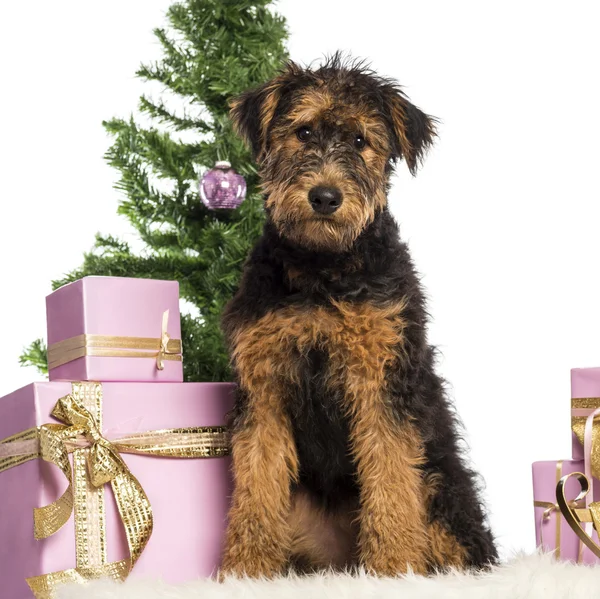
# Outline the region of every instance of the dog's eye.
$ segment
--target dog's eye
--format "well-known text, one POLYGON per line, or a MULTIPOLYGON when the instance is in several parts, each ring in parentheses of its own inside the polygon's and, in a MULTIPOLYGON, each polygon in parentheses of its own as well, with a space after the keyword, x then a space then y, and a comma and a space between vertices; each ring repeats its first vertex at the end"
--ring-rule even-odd
POLYGON ((310 127, 306 126, 302 126, 296 131, 296 135, 298 139, 302 142, 308 142, 312 135, 312 131, 310 127))
POLYGON ((360 134, 357 134, 354 138, 353 142, 356 149, 361 150, 366 146, 366 141, 364 137, 360 134))

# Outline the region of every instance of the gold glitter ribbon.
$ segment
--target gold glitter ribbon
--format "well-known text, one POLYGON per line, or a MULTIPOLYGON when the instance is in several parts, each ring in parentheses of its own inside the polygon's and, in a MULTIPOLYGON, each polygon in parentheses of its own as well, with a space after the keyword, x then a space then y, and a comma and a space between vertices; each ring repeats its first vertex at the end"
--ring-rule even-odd
MULTIPOLYGON (((573 398, 571 401, 571 418, 572 430, 581 444, 584 445, 586 419, 592 412, 600 407, 600 398, 573 398)), ((594 422, 592 434, 592 448, 591 455, 585 458, 591 460, 591 464, 593 476, 600 479, 600 419, 594 422)))
POLYGON ((180 340, 170 338, 167 331, 169 312, 167 309, 162 315, 161 338, 154 338, 83 334, 53 344, 48 347, 48 366, 50 370, 72 361, 87 356, 110 357, 145 358, 155 358, 158 371, 164 369, 164 361, 182 361, 182 348, 180 340))
POLYGON ((121 457, 120 453, 180 458, 201 458, 225 456, 229 454, 229 439, 226 427, 201 427, 159 430, 136 434, 110 441, 101 434, 102 396, 101 383, 72 383, 72 393, 58 400, 51 414, 60 424, 47 424, 23 432, 0 441, 0 472, 34 459, 41 458, 58 466, 64 474, 69 484, 62 496, 50 505, 34 509, 34 534, 37 539, 47 538, 59 530, 69 519, 75 509, 76 557, 76 568, 29 578, 27 581, 37 599, 49 599, 57 585, 105 577, 125 579, 143 552, 152 532, 153 521, 150 503, 142 487, 121 457), (113 563, 107 563, 104 524, 103 485, 110 483, 125 530, 129 552, 129 558, 113 563), (73 453, 73 473, 69 460, 69 453, 73 453))

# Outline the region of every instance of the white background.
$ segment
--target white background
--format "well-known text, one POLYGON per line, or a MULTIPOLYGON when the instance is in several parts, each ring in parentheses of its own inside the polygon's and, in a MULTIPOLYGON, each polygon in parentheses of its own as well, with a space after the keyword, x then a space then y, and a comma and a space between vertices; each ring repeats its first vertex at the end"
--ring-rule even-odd
MULTIPOLYGON (((473 461, 485 477, 492 524, 505 554, 534 546, 530 464, 535 460, 569 458, 569 368, 600 364, 600 207, 598 187, 600 112, 598 10, 596 2, 449 2, 284 0, 278 7, 289 21, 291 57, 305 63, 340 48, 370 59, 380 73, 397 78, 417 105, 441 119, 440 138, 419 175, 413 180, 401 166, 389 202, 410 245, 430 299, 431 339, 442 351, 441 371, 451 384, 451 391, 466 426, 473 461)), ((50 291, 49 281, 80 264, 82 252, 91 247, 96 230, 131 237, 128 225, 116 213, 118 195, 111 187, 116 175, 101 159, 109 143, 100 122, 113 116, 127 117, 145 88, 133 75, 140 62, 161 56, 151 28, 161 25, 169 0, 105 0, 101 3, 37 0, 0 3, 0 132, 0 286, 0 396, 38 377, 35 373, 18 367, 17 358, 23 346, 45 332, 44 296, 50 291)))

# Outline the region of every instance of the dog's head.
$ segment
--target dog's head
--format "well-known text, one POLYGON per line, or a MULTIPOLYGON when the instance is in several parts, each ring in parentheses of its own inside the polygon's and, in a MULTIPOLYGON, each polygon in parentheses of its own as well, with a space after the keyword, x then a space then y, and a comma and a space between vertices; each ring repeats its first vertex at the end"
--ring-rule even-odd
POLYGON ((246 140, 259 166, 268 215, 282 236, 304 247, 320 250, 346 251, 380 210, 385 207, 390 174, 397 159, 404 159, 411 173, 415 173, 427 148, 435 137, 434 120, 410 102, 395 82, 379 77, 361 63, 345 63, 338 53, 317 69, 302 68, 291 61, 275 79, 232 100, 230 113, 236 130, 246 140))

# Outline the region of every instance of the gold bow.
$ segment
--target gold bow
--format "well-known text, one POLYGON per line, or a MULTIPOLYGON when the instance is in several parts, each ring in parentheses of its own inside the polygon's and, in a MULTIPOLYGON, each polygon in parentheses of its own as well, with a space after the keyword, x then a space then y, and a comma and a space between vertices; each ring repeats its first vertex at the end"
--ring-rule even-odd
MULTIPOLYGON (((573 398, 571 401, 572 414, 571 423, 572 430, 582 446, 584 445, 585 429, 586 420, 589 413, 600 407, 600 398, 573 398)), ((592 472, 595 478, 600 479, 600 418, 594 425, 592 435, 592 450, 590 456, 585 457, 591 461, 592 472)))
POLYGON ((162 371, 165 367, 163 362, 166 356, 171 355, 177 355, 181 350, 180 346, 174 350, 171 350, 169 345, 170 337, 167 331, 168 324, 169 310, 167 310, 163 313, 162 322, 160 348, 156 359, 157 369, 162 371))
POLYGON ((43 459, 60 467, 69 482, 68 488, 58 500, 47 506, 35 509, 34 518, 35 536, 39 539, 48 537, 58 531, 70 518, 73 510, 73 480, 68 455, 69 451, 68 442, 74 442, 81 436, 91 443, 87 456, 88 479, 93 487, 98 488, 110 482, 120 515, 124 525, 130 556, 122 565, 127 574, 139 558, 149 539, 153 528, 152 512, 149 500, 139 482, 131 472, 112 443, 102 436, 95 418, 84 406, 77 402, 72 393, 58 400, 51 415, 64 424, 45 424, 40 427, 40 454, 43 459))
POLYGON ((47 538, 59 530, 75 510, 76 552, 77 568, 28 578, 27 581, 37 599, 50 599, 56 586, 70 582, 79 582, 102 577, 125 579, 145 548, 152 532, 153 521, 150 503, 140 484, 121 457, 121 453, 178 458, 203 458, 229 456, 229 434, 224 426, 156 430, 122 437, 117 440, 108 440, 102 434, 102 384, 93 382, 74 383, 70 394, 58 400, 51 415, 63 424, 45 424, 37 428, 27 430, 0 441, 0 473, 34 459, 41 458, 58 466, 64 474, 69 484, 62 496, 50 505, 34 509, 34 532, 37 539, 47 538), (130 558, 107 564, 106 550, 103 485, 110 482, 125 530, 130 558), (68 459, 73 453, 73 470, 68 459))

